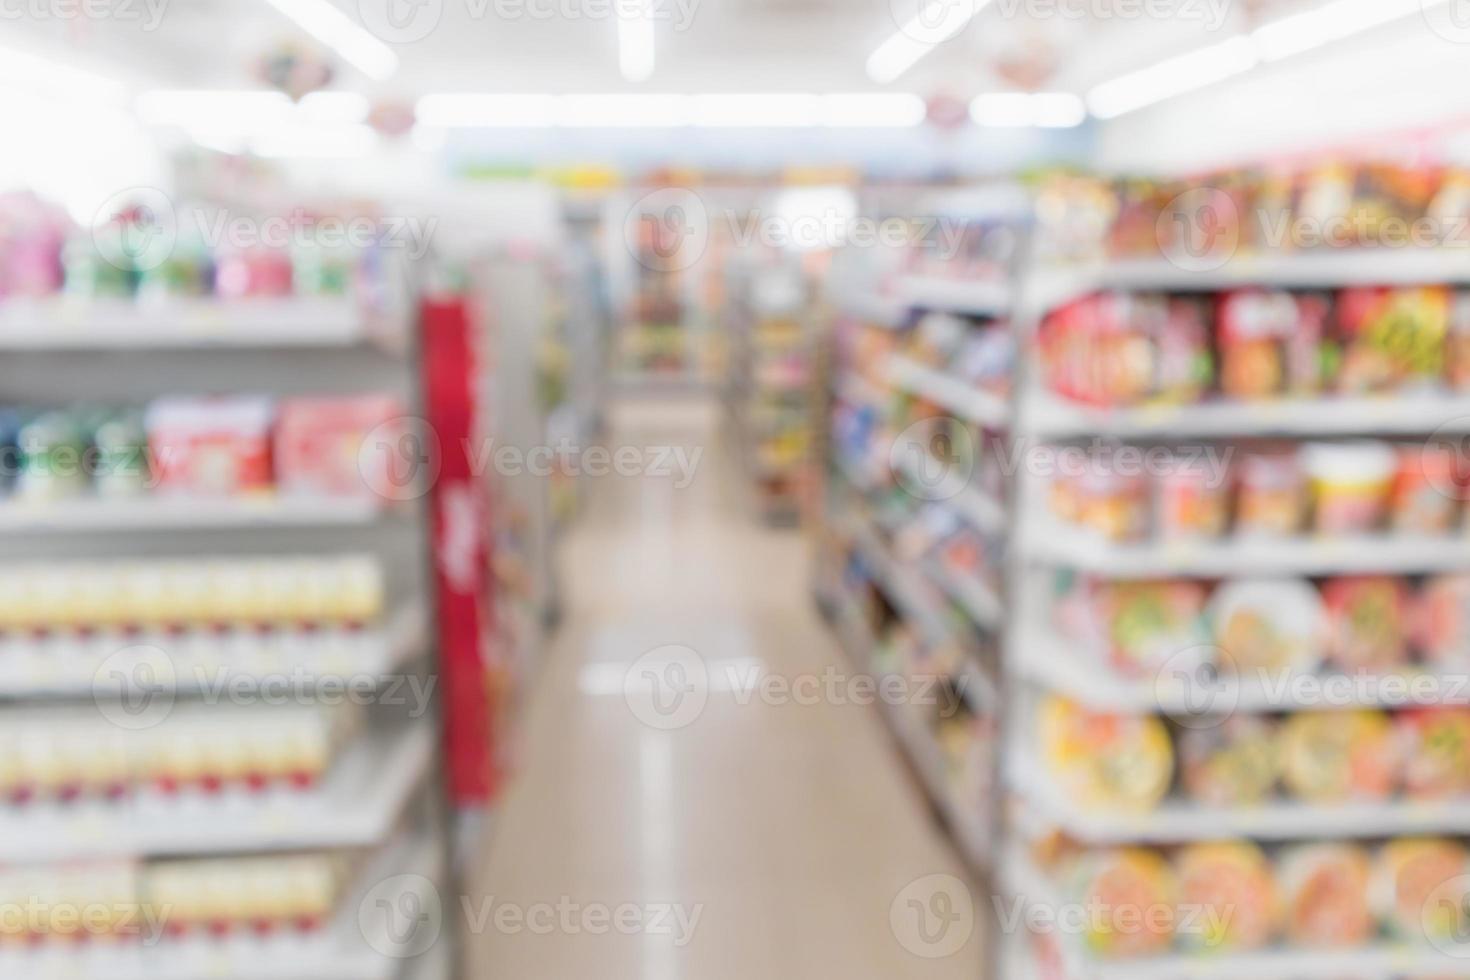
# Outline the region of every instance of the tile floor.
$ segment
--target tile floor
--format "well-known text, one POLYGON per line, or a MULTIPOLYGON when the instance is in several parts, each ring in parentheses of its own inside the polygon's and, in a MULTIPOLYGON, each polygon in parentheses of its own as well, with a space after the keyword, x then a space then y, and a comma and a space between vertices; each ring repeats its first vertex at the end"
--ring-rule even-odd
POLYGON ((701 446, 705 451, 692 486, 680 490, 666 477, 610 478, 589 485, 591 500, 563 545, 564 618, 527 706, 518 777, 502 804, 488 851, 467 886, 470 907, 484 912, 486 897, 524 909, 561 903, 567 914, 542 912, 538 928, 485 925, 466 941, 469 977, 520 980, 635 980, 979 978, 982 940, 959 908, 972 897, 976 917, 984 900, 972 886, 955 900, 963 868, 933 824, 871 705, 779 703, 753 693, 759 671, 791 678, 849 667, 810 599, 805 542, 799 532, 768 530, 752 517, 737 464, 721 443, 719 415, 711 403, 619 404, 612 414, 611 444, 701 446), (601 912, 616 916, 622 905, 622 927, 602 928, 601 912), (653 687, 629 685, 630 669, 653 687), (704 684, 684 681, 702 668, 704 684))

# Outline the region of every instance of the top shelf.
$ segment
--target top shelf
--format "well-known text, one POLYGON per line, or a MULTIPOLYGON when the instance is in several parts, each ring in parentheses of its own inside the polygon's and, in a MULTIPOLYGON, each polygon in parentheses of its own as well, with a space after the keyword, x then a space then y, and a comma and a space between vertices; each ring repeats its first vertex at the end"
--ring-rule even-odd
POLYGON ((1028 286, 1029 306, 1043 312, 1086 293, 1104 289, 1180 292, 1212 291, 1253 286, 1302 289, 1329 289, 1358 285, 1412 285, 1470 283, 1470 249, 1356 248, 1292 252, 1274 252, 1236 257, 1217 269, 1188 269, 1163 258, 1123 260, 1107 263, 1037 270, 1028 286))
POLYGON ((0 304, 0 351, 134 350, 251 348, 256 349, 343 347, 370 344, 392 349, 400 339, 383 330, 350 298, 294 298, 223 301, 216 299, 179 299, 152 303, 129 300, 91 301, 59 297, 33 300, 13 299, 0 304))

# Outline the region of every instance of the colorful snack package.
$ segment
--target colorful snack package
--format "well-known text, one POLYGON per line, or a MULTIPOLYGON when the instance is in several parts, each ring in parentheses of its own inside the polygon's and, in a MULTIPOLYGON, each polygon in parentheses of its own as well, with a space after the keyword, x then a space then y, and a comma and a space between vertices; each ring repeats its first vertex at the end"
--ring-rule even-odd
POLYGON ((1351 673, 1361 671, 1381 672, 1394 669, 1407 661, 1410 626, 1407 620, 1410 592, 1402 579, 1386 576, 1354 576, 1329 580, 1322 585, 1322 595, 1327 608, 1329 633, 1328 658, 1345 671, 1351 673))
POLYGON ((1095 634, 1104 639, 1109 662, 1116 670, 1132 675, 1153 673, 1180 653, 1204 645, 1206 636, 1202 616, 1206 592, 1203 584, 1191 581, 1158 581, 1122 582, 1106 581, 1093 585, 1091 606, 1095 634))
POLYGON ((1368 853, 1361 847, 1349 844, 1311 844, 1286 849, 1279 858, 1277 878, 1283 901, 1286 939, 1295 946, 1342 949, 1360 945, 1370 940, 1376 932, 1376 923, 1369 904, 1371 863, 1368 853))
POLYGON ((1436 706, 1403 711, 1396 715, 1395 724, 1403 766, 1404 793, 1412 799, 1443 799, 1470 794, 1470 708, 1436 706))
POLYGON ((1341 712, 1304 712, 1287 717, 1282 729, 1283 777, 1286 786, 1298 799, 1313 803, 1338 803, 1354 800, 1376 800, 1388 798, 1396 787, 1400 757, 1391 722, 1380 712, 1365 709, 1341 712))
POLYGON ((1178 749, 1183 787, 1191 798, 1206 806, 1222 808, 1245 807, 1261 804, 1272 794, 1280 775, 1280 752, 1276 727, 1272 722, 1254 715, 1236 715, 1213 727, 1185 728, 1179 732, 1178 749))
POLYGON ((1328 306, 1320 296, 1298 295, 1283 291, 1246 290, 1226 294, 1220 303, 1218 339, 1221 359, 1220 384, 1223 394, 1241 400, 1258 400, 1285 394, 1312 394, 1320 389, 1320 350, 1328 306))
POLYGON ((1149 483, 1141 474, 1121 475, 1102 458, 1089 458, 1082 474, 1067 482, 1073 488, 1076 522, 1114 541, 1135 541, 1144 537, 1148 530, 1148 503, 1149 483))
POLYGON ((1125 958, 1160 954, 1168 950, 1174 939, 1178 886, 1172 869, 1158 852, 1143 848, 1127 847, 1086 854, 1079 859, 1071 874, 1071 891, 1081 908, 1101 910, 1104 914, 1088 915, 1084 936, 1087 945, 1094 953, 1111 958, 1125 958))
POLYGON ((1241 841, 1194 844, 1181 849, 1174 862, 1181 905, 1190 915, 1181 914, 1175 929, 1181 944, 1198 952, 1256 950, 1270 943, 1280 928, 1280 910, 1273 870, 1263 851, 1253 843, 1241 841))
POLYGON ((1443 668, 1470 669, 1470 573, 1439 575, 1426 582, 1417 603, 1415 640, 1427 661, 1443 668))
POLYGON ((1200 301, 1186 297, 1174 296, 1167 299, 1163 317, 1154 324, 1152 330, 1157 345, 1155 393, 1160 398, 1170 402, 1187 403, 1198 401, 1214 380, 1206 310, 1200 301))
POLYGON ((1390 512, 1391 526, 1395 531, 1412 534, 1444 534, 1451 530, 1459 510, 1460 497, 1446 491, 1456 485, 1457 455, 1451 448, 1441 445, 1414 445, 1397 447, 1398 466, 1392 486, 1390 512))
POLYGON ((1321 663, 1327 637, 1325 612, 1319 592, 1306 581, 1295 579, 1242 579, 1223 584, 1214 594, 1208 608, 1207 619, 1212 625, 1215 643, 1228 655, 1221 663, 1222 670, 1256 676, 1311 672, 1321 663))
POLYGON ((1203 458, 1193 459, 1172 459, 1158 480, 1157 523, 1161 537, 1176 540, 1205 539, 1217 538, 1224 533, 1229 519, 1230 486, 1227 473, 1219 471, 1203 458))
POLYGON ((1340 392, 1355 393, 1393 390, 1406 386, 1436 385, 1443 376, 1450 317, 1450 291, 1443 287, 1415 287, 1409 288, 1363 287, 1342 290, 1337 297, 1336 326, 1342 346, 1341 365, 1337 373, 1337 387, 1340 392))
POLYGON ((1413 838, 1390 841, 1381 850, 1374 869, 1371 894, 1375 911, 1397 937, 1408 940, 1454 939, 1464 908, 1445 891, 1454 881, 1467 873, 1467 852, 1460 842, 1441 838, 1413 838))
POLYGON ((1092 805, 1112 809, 1144 811, 1154 808, 1168 791, 1173 772, 1173 751, 1166 728, 1156 717, 1093 713, 1059 696, 1049 696, 1041 705, 1039 730, 1043 760, 1068 798, 1081 805, 1092 805))
POLYGON ((1307 493, 1305 479, 1295 452, 1278 452, 1259 451, 1244 454, 1238 466, 1237 504, 1235 534, 1285 537, 1298 533, 1304 524, 1307 511, 1307 493))
POLYGON ((1449 385, 1456 391, 1470 391, 1470 290, 1460 290, 1455 294, 1446 344, 1446 375, 1449 385))
POLYGON ((272 484, 271 433, 275 405, 267 397, 235 396, 231 397, 172 397, 155 400, 147 409, 145 419, 150 453, 158 468, 154 475, 161 491, 200 495, 230 495, 269 490, 272 484))
POLYGON ((1302 465, 1308 476, 1313 501, 1315 529, 1321 534, 1338 535, 1368 532, 1381 527, 1399 460, 1388 445, 1374 441, 1353 442, 1309 443, 1302 448, 1302 465))

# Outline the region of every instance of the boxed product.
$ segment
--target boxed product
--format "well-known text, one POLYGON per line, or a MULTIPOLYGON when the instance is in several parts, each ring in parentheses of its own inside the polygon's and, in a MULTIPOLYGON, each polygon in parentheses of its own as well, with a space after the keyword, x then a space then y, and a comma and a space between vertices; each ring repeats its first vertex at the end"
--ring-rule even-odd
MULTIPOLYGON (((334 496, 362 495, 376 488, 396 486, 401 475, 394 469, 398 464, 419 462, 415 454, 402 459, 399 441, 410 437, 401 404, 389 395, 349 397, 295 398, 282 402, 275 439, 276 480, 282 492, 334 496), (362 451, 369 434, 387 444, 381 451, 362 451), (364 472, 366 465, 374 468, 372 472, 364 472)), ((423 451, 414 446, 413 454, 423 451)))
POLYGON ((229 495, 269 490, 272 484, 271 433, 275 407, 269 398, 257 396, 232 396, 228 397, 173 397, 156 400, 148 407, 145 418, 150 453, 156 467, 155 479, 160 491, 202 495, 229 495))

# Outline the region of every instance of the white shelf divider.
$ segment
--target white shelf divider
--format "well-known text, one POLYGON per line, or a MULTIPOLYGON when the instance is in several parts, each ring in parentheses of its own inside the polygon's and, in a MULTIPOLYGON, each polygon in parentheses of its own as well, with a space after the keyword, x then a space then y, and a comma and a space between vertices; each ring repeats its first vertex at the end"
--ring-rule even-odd
POLYGON ((894 355, 887 361, 887 375, 892 384, 912 394, 921 396, 937 404, 965 420, 989 429, 1004 428, 1010 424, 1011 416, 1010 404, 1004 398, 979 389, 965 381, 946 372, 928 367, 907 357, 894 355))
POLYGON ((156 493, 124 498, 83 497, 35 502, 13 498, 0 504, 0 533, 41 533, 88 534, 92 533, 215 529, 245 529, 269 527, 344 527, 369 525, 394 512, 381 501, 365 494, 346 497, 299 496, 275 494, 211 498, 181 497, 156 493))
POLYGON ((1007 282, 911 275, 898 278, 894 292, 896 300, 908 307, 978 316, 999 317, 1007 315, 1012 305, 1012 290, 1007 282))

